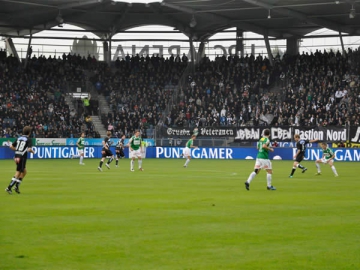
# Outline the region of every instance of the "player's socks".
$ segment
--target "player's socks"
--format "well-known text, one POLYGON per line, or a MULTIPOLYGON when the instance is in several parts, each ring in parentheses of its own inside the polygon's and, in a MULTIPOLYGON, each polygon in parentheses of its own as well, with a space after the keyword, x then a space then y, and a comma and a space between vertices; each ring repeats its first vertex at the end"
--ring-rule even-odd
POLYGON ((294 176, 293 175, 296 170, 296 167, 293 167, 291 172, 290 176, 294 176))
POLYGON ((16 193, 20 194, 20 190, 19 187, 22 182, 22 178, 19 178, 15 185, 15 188, 14 189, 16 193))
POLYGON ((78 158, 82 156, 79 155, 72 155, 72 158, 78 158))
POLYGON ((134 170, 134 161, 132 159, 130 163, 131 165, 131 170, 134 170))
POLYGON ((255 178, 256 174, 255 172, 252 172, 249 176, 247 180, 248 181, 246 182, 250 184, 253 179, 255 178))
POLYGON ((107 163, 108 164, 110 164, 113 160, 113 158, 110 158, 107 163))
POLYGON ((19 187, 22 182, 22 178, 18 178, 17 180, 18 180, 15 184, 16 188, 20 188, 19 187))
POLYGON ((83 161, 84 157, 82 156, 80 156, 80 164, 84 162, 83 161))
POLYGON ((300 164, 297 164, 297 167, 302 169, 306 168, 300 164))
POLYGON ((13 177, 8 187, 9 190, 10 188, 10 191, 15 184, 16 184, 18 179, 14 177, 13 177))
POLYGON ((142 160, 138 160, 138 165, 139 169, 142 168, 142 160))
POLYGON ((101 167, 102 169, 103 161, 100 161, 99 165, 100 169, 101 167))
POLYGON ((331 166, 331 168, 333 172, 336 176, 338 175, 336 170, 335 166, 331 166))
POLYGON ((318 173, 322 172, 320 170, 320 165, 317 163, 315 163, 317 170, 318 173))
POLYGON ((272 174, 267 173, 267 185, 268 187, 272 187, 272 174))
POLYGON ((186 167, 187 167, 190 161, 190 159, 187 159, 184 165, 186 167))
POLYGON ((117 158, 116 160, 116 166, 118 166, 118 164, 119 160, 117 158))

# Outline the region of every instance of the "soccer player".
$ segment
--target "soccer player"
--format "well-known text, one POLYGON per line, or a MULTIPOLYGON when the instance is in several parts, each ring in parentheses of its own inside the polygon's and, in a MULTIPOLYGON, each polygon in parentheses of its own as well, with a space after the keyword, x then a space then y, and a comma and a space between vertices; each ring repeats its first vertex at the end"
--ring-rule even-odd
POLYGON ((267 190, 276 190, 276 189, 272 184, 272 166, 271 162, 269 158, 269 151, 273 152, 275 150, 271 147, 270 138, 269 140, 270 134, 270 130, 266 128, 263 132, 263 137, 258 141, 257 146, 258 152, 254 169, 254 172, 251 173, 245 183, 245 188, 250 191, 250 184, 251 182, 260 171, 261 169, 265 169, 267 173, 267 190))
POLYGON ((23 135, 18 138, 15 142, 10 145, 10 148, 15 151, 15 155, 14 159, 16 164, 16 172, 9 185, 5 190, 7 192, 12 195, 12 187, 15 185, 14 191, 20 195, 20 191, 19 187, 22 181, 25 177, 27 173, 26 167, 27 155, 28 152, 34 153, 31 147, 32 147, 31 139, 29 137, 33 129, 29 126, 25 126, 23 129, 23 135))
POLYGON ((121 158, 125 157, 124 150, 123 152, 124 147, 125 135, 122 135, 121 139, 117 142, 116 146, 115 150, 116 148, 116 167, 118 167, 118 163, 120 157, 121 158))
POLYGON ((110 149, 112 142, 110 139, 111 137, 111 131, 107 131, 107 135, 104 139, 102 143, 103 144, 102 153, 102 158, 99 165, 98 170, 101 171, 102 171, 102 166, 105 159, 105 158, 110 156, 110 157, 105 165, 109 170, 110 168, 110 163, 113 161, 114 157, 114 156, 111 150, 110 149))
POLYGON ((311 140, 304 140, 300 139, 300 135, 299 134, 295 134, 294 137, 294 139, 296 143, 297 152, 296 153, 294 156, 295 161, 294 161, 292 170, 290 176, 289 174, 289 178, 292 178, 297 167, 301 169, 302 169, 302 173, 306 173, 304 172, 308 169, 300 164, 300 163, 305 157, 306 145, 309 143, 317 142, 318 140, 319 139, 311 140))
POLYGON ((197 135, 193 134, 190 139, 186 142, 185 147, 183 151, 183 155, 186 159, 186 161, 184 165, 184 168, 187 168, 188 165, 191 160, 191 148, 198 148, 197 146, 193 146, 193 142, 196 138, 196 136, 197 135))
POLYGON ((80 156, 80 160, 79 164, 81 165, 85 165, 85 163, 83 163, 84 155, 85 139, 85 134, 86 133, 82 132, 80 137, 76 143, 79 155, 72 155, 71 159, 72 158, 79 158, 80 156))
POLYGON ((314 175, 321 175, 321 172, 319 163, 328 164, 331 168, 336 178, 337 176, 338 178, 338 174, 334 165, 333 166, 335 155, 332 149, 328 147, 327 143, 321 143, 320 145, 323 151, 323 155, 321 159, 317 159, 315 162, 316 167, 317 169, 317 173, 314 175))
POLYGON ((143 171, 142 164, 142 153, 143 149, 142 144, 142 140, 140 136, 140 132, 141 131, 137 130, 135 131, 135 135, 130 138, 129 143, 128 142, 131 158, 131 164, 130 162, 131 167, 130 169, 133 173, 134 169, 134 163, 136 156, 138 159, 138 167, 140 171, 143 171))

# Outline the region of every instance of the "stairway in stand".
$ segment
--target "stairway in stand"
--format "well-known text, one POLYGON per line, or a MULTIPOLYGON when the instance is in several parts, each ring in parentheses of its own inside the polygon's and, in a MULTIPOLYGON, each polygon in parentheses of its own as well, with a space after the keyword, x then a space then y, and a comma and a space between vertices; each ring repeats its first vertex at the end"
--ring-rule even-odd
POLYGON ((101 120, 98 115, 92 115, 91 118, 92 116, 92 121, 96 131, 98 131, 100 135, 102 138, 106 136, 106 130, 104 126, 101 121, 101 120))
POLYGON ((75 105, 74 107, 73 99, 71 95, 65 95, 65 102, 69 107, 69 109, 70 111, 75 110, 75 105))
POLYGON ((91 95, 91 99, 99 101, 98 102, 98 115, 92 115, 92 120, 95 128, 99 133, 101 137, 105 137, 107 129, 106 128, 102 123, 101 120, 101 115, 103 114, 107 115, 110 110, 110 108, 104 96, 97 93, 97 91, 93 85, 88 80, 87 84, 87 88, 89 91, 91 95))

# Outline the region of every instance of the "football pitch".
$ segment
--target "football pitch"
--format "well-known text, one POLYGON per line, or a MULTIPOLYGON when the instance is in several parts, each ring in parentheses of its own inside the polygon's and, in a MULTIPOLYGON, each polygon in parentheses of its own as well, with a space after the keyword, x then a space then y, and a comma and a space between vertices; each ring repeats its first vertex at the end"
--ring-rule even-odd
POLYGON ((184 159, 144 159, 143 164, 144 171, 130 172, 130 160, 120 159, 119 168, 115 168, 115 160, 109 170, 103 165, 103 172, 97 171, 99 159, 85 159, 86 166, 80 166, 77 160, 27 160, 28 174, 20 188, 22 193, 9 195, 4 191, 15 171, 15 163, 10 160, 0 160, 2 194, 0 198, 0 269, 73 270, 89 269, 154 270, 237 270, 245 269, 258 270, 328 269, 343 270, 360 269, 360 167, 358 163, 335 162, 340 177, 335 178, 330 167, 322 165, 322 176, 315 176, 314 162, 302 162, 309 170, 303 174, 299 168, 292 179, 288 178, 292 165, 292 161, 273 161, 273 184, 278 190, 266 191, 266 175, 263 171, 254 179, 248 192, 244 187, 244 182, 253 170, 254 161, 216 160, 192 160, 187 168, 183 168, 184 159))

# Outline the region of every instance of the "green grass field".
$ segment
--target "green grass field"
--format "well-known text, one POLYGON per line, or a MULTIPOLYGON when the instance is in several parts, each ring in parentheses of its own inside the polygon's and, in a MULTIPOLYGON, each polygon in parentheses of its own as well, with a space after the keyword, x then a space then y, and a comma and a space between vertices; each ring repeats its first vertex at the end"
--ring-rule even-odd
POLYGON ((160 270, 189 270, 272 269, 280 270, 307 269, 322 269, 360 269, 360 168, 358 163, 335 163, 340 177, 335 178, 330 168, 322 166, 322 176, 314 176, 315 168, 313 162, 303 162, 309 169, 304 175, 298 169, 293 179, 288 178, 292 165, 291 161, 273 161, 273 185, 277 187, 278 191, 266 191, 266 175, 262 171, 252 183, 250 192, 245 190, 244 183, 252 169, 255 161, 214 160, 192 160, 188 168, 183 168, 184 159, 170 160, 147 159, 143 163, 144 171, 129 172, 129 159, 120 161, 120 167, 115 169, 115 161, 110 171, 103 165, 103 173, 97 171, 99 159, 85 160, 86 166, 78 166, 78 160, 29 160, 27 165, 29 173, 21 187, 22 194, 8 195, 4 190, 13 175, 15 168, 13 161, 0 161, 3 193, 0 197, 1 212, 0 227, 0 269, 73 270, 85 269, 160 270))

